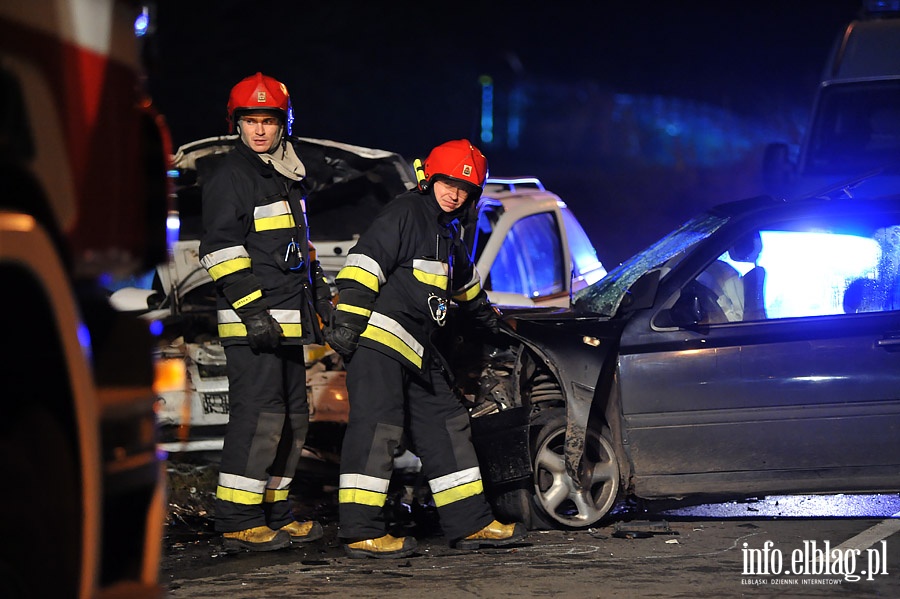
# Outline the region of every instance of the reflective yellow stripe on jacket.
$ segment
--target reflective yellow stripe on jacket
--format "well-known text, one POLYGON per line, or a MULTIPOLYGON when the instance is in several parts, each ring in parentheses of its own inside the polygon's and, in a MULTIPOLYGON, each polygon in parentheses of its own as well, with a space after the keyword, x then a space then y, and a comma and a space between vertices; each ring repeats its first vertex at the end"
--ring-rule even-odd
POLYGON ((373 311, 346 303, 339 303, 335 308, 335 310, 347 312, 352 314, 356 314, 364 317, 369 318, 373 311))
POLYGON ((270 204, 255 207, 254 212, 254 227, 257 232, 280 229, 289 229, 295 227, 295 222, 287 200, 281 200, 270 204))
POLYGON ((448 281, 449 269, 446 263, 434 260, 415 259, 413 262, 413 274, 416 279, 423 283, 438 288, 439 292, 444 292, 448 287, 448 281))
POLYGON ((460 288, 453 291, 452 299, 456 301, 470 301, 476 297, 481 290, 480 278, 477 271, 473 267, 473 274, 471 279, 464 285, 460 288))
POLYGON ((380 287, 386 282, 386 278, 381 268, 377 262, 370 257, 360 254, 349 254, 344 265, 335 278, 335 280, 343 279, 355 281, 376 293, 380 292, 380 287))
POLYGON ((201 264, 209 273, 212 279, 216 281, 225 276, 243 270, 248 270, 251 266, 251 262, 249 254, 243 246, 232 246, 208 253, 202 257, 201 264))
POLYGON ((424 347, 407 331, 396 321, 378 312, 372 312, 367 327, 363 332, 361 337, 370 339, 392 349, 400 354, 417 368, 421 369, 423 363, 424 347))
MULTIPOLYGON (((302 316, 299 310, 270 309, 268 313, 281 325, 285 338, 299 338, 303 336, 302 325, 302 316)), ((221 338, 233 337, 247 337, 246 327, 234 310, 226 309, 217 311, 218 333, 221 338)))

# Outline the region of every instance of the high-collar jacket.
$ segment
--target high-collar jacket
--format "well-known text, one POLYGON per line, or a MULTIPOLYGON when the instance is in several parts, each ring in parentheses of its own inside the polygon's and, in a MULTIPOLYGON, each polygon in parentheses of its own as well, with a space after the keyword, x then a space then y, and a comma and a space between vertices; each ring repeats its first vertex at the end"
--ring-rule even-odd
POLYGON ((443 212, 433 194, 412 190, 397 197, 386 205, 349 253, 345 265, 335 279, 340 295, 335 314, 335 326, 347 326, 360 334, 359 345, 384 352, 417 372, 428 368, 429 353, 435 351, 430 342, 432 333, 447 319, 450 300, 466 305, 484 295, 479 276, 460 237, 457 215, 443 212))
POLYGON ((264 163, 244 143, 237 143, 202 187, 202 210, 204 230, 200 245, 201 261, 216 283, 219 333, 223 344, 246 343, 246 332, 241 317, 267 310, 282 326, 285 344, 323 342, 314 306, 320 301, 329 301, 330 292, 318 263, 310 259, 305 203, 306 180, 295 181, 280 174, 270 165, 264 163))

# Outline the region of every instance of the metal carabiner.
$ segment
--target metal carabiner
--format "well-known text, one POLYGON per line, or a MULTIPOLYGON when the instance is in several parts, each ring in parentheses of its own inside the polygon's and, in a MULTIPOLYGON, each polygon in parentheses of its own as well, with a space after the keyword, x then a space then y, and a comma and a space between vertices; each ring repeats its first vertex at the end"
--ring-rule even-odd
POLYGON ((302 269, 305 265, 305 263, 301 256, 301 246, 292 238, 290 242, 287 245, 284 259, 285 263, 288 263, 292 254, 297 256, 298 262, 296 266, 289 266, 290 270, 294 271, 302 269))
POLYGON ((433 319, 438 325, 439 327, 443 327, 446 323, 446 318, 448 309, 446 300, 431 293, 427 299, 429 310, 433 319))

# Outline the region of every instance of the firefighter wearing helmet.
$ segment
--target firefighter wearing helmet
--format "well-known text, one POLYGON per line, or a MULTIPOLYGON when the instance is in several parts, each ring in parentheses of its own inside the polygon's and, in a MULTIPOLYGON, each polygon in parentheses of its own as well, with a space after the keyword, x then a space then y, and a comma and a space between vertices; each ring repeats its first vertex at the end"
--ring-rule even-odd
POLYGON ((291 109, 287 86, 258 72, 234 85, 227 104, 230 131, 238 135, 235 145, 202 187, 202 212, 204 231, 200 246, 201 262, 216 284, 218 332, 226 353, 230 414, 222 452, 216 497, 216 530, 222 533, 224 550, 272 550, 321 538, 323 531, 319 522, 295 522, 287 495, 308 430, 309 417, 303 344, 324 342, 318 319, 329 321, 332 308, 330 290, 319 265, 310 252, 304 200, 311 179, 290 135, 291 109))
POLYGON ((415 162, 419 187, 398 196, 384 208, 350 252, 336 279, 340 299, 325 338, 347 364, 347 384, 351 409, 341 454, 339 499, 340 533, 347 556, 359 558, 406 557, 416 549, 415 538, 391 536, 380 513, 386 499, 395 455, 407 433, 430 486, 444 532, 453 547, 464 549, 505 545, 523 539, 526 530, 521 523, 505 524, 496 521, 483 493, 482 477, 470 435, 468 412, 451 389, 443 359, 433 343, 433 334, 452 316, 448 309, 451 299, 459 305, 461 316, 472 318, 477 326, 495 334, 499 329, 499 315, 488 300, 460 235, 459 216, 480 197, 487 174, 487 159, 469 140, 451 140, 434 148, 423 163, 415 162))

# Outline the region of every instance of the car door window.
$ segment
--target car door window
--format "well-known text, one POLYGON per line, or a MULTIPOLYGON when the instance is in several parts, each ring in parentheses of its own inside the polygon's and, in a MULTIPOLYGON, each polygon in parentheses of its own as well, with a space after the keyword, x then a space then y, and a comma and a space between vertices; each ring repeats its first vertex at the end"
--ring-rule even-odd
POLYGON ((900 308, 900 287, 898 281, 900 262, 900 225, 871 227, 861 232, 839 225, 831 229, 820 226, 808 229, 795 227, 770 228, 751 233, 740 240, 701 273, 689 287, 696 294, 705 323, 710 323, 819 316, 849 313, 894 310, 900 308))
POLYGON ((565 291, 565 278, 569 269, 564 268, 561 241, 558 233, 559 229, 554 215, 550 213, 540 213, 523 218, 514 224, 507 235, 490 270, 485 286, 489 290, 523 295, 532 298, 537 298, 565 291))
POLYGON ((766 268, 765 304, 769 318, 781 318, 836 314, 845 312, 843 300, 847 290, 856 281, 869 281, 875 283, 879 278, 878 267, 881 251, 878 241, 872 237, 813 231, 763 231, 763 250, 758 261, 766 268))

